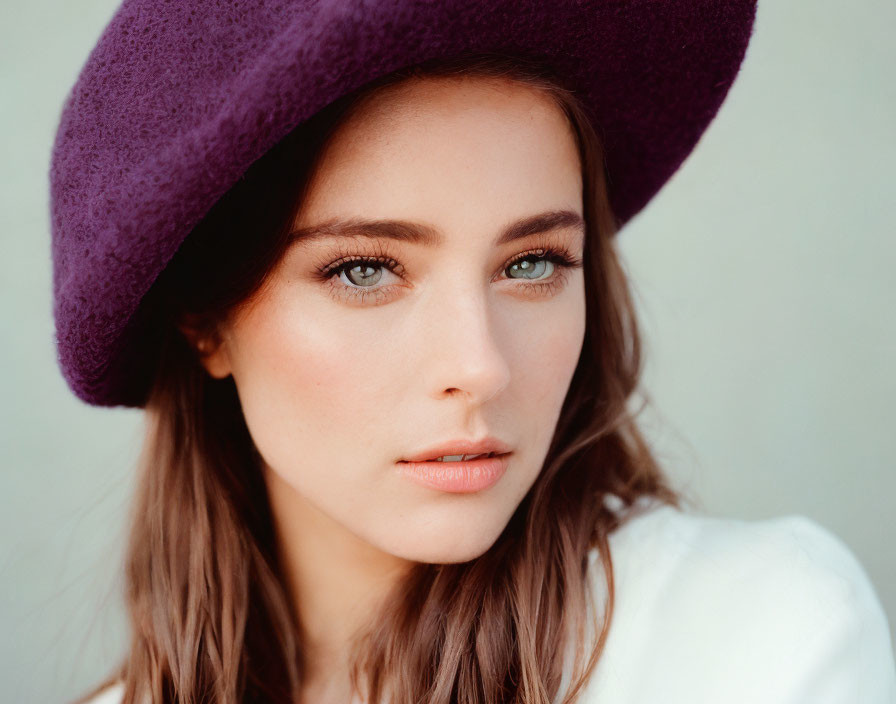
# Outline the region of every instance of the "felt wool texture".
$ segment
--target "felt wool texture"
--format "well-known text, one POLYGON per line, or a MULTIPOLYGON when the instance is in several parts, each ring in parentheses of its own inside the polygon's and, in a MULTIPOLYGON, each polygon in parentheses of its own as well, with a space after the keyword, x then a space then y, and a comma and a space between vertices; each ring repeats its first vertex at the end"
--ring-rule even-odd
POLYGON ((295 127, 340 96, 387 72, 431 58, 481 51, 519 54, 543 60, 574 86, 605 146, 610 202, 620 228, 643 208, 685 160, 719 109, 741 66, 755 22, 756 0, 313 0, 204 0, 125 0, 103 31, 63 104, 49 171, 55 327, 59 367, 71 390, 82 400, 95 406, 144 406, 154 358, 151 337, 138 312, 140 302, 187 235, 248 167, 295 127))

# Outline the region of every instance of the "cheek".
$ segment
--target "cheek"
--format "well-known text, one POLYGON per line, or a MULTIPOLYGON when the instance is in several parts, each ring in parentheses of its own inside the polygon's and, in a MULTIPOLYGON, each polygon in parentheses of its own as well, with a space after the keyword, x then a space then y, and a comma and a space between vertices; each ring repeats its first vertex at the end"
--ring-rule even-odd
POLYGON ((558 413, 580 355, 585 332, 585 315, 584 292, 580 276, 573 279, 561 305, 553 306, 548 314, 541 314, 528 321, 528 326, 519 328, 515 334, 518 338, 511 347, 515 350, 514 361, 517 391, 525 396, 519 401, 529 405, 542 407, 546 413, 552 408, 558 413))
POLYGON ((518 419, 521 425, 528 426, 528 471, 520 488, 523 493, 535 482, 549 450, 580 355, 586 327, 585 314, 584 289, 575 288, 579 295, 571 295, 568 305, 558 306, 552 312, 549 324, 543 324, 539 333, 531 336, 538 342, 529 346, 529 352, 517 360, 517 375, 526 379, 525 383, 517 383, 514 393, 518 419))
POLYGON ((346 429, 363 442, 351 443, 360 452, 364 451, 364 432, 370 430, 370 420, 381 416, 383 400, 377 389, 385 384, 375 376, 382 376, 386 361, 378 359, 379 349, 355 329, 334 319, 334 306, 316 308, 303 296, 301 307, 281 298, 257 307, 234 333, 233 372, 247 424, 259 451, 270 466, 281 472, 290 473, 302 466, 321 466, 325 463, 335 470, 333 460, 351 450, 346 441, 346 429))

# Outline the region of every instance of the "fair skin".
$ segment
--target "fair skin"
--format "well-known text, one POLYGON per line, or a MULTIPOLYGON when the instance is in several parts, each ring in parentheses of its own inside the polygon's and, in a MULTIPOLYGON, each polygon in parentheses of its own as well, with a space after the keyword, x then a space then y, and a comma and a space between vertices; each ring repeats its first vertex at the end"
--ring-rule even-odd
POLYGON ((534 254, 535 276, 510 268, 518 254, 550 246, 581 260, 585 230, 573 223, 500 244, 496 241, 509 225, 532 216, 563 210, 582 217, 582 185, 578 153, 568 120, 549 98, 531 88, 499 79, 449 79, 417 81, 380 92, 335 133, 314 175, 295 226, 305 229, 336 218, 390 219, 422 224, 440 236, 436 244, 337 235, 295 242, 274 269, 266 285, 219 330, 221 343, 203 358, 207 371, 218 379, 232 374, 250 433, 261 455, 284 566, 303 630, 308 657, 305 701, 349 701, 346 647, 392 584, 415 562, 454 563, 475 559, 493 544, 540 473, 586 333, 583 268, 567 268, 534 254), (507 470, 497 483, 482 491, 455 493, 416 485, 397 471, 399 459, 438 442, 494 435, 513 448, 507 470), (320 267, 383 254, 398 263, 352 263, 326 283, 317 272, 320 267), (377 291, 364 300, 349 297, 359 290, 377 291))

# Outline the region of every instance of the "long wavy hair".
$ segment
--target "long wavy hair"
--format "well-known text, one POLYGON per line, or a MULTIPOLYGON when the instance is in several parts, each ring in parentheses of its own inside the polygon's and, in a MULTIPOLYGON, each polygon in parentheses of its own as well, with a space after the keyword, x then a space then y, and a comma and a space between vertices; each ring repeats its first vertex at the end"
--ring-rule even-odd
POLYGON ((258 290, 282 253, 313 169, 331 132, 375 90, 401 81, 462 75, 518 81, 553 98, 573 127, 581 159, 586 240, 584 265, 587 325, 583 346, 542 471, 494 544, 483 555, 462 564, 416 564, 395 588, 351 653, 353 683, 364 680, 366 701, 396 704, 548 704, 575 701, 599 659, 611 626, 614 597, 613 574, 608 535, 631 515, 634 502, 645 495, 681 508, 683 498, 669 485, 638 428, 628 402, 638 386, 642 362, 641 344, 628 281, 613 244, 618 226, 608 200, 602 144, 574 90, 541 62, 516 56, 478 54, 422 63, 385 76, 335 101, 296 128, 254 164, 196 226, 144 300, 142 312, 154 321, 157 368, 145 402, 146 431, 125 559, 125 595, 131 642, 122 663, 80 702, 114 681, 124 681, 124 703, 299 702, 304 670, 304 650, 295 608, 286 590, 258 454, 245 423, 232 377, 214 379, 205 372, 196 346, 184 334, 184 324, 210 335, 232 310, 258 290), (607 595, 603 609, 594 603, 589 555, 596 549, 607 595), (569 673, 562 653, 575 653, 569 673))

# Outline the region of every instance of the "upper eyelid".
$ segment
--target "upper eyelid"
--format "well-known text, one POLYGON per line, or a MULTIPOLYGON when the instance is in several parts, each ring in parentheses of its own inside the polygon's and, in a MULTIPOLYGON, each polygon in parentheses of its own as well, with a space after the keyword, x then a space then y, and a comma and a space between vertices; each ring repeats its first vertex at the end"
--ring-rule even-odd
MULTIPOLYGON (((391 240, 349 237, 341 237, 335 247, 336 251, 323 257, 324 263, 319 266, 321 270, 335 262, 340 260, 344 263, 353 257, 357 259, 370 259, 381 257, 398 260, 398 253, 393 253, 391 248, 396 247, 401 251, 401 243, 396 243, 391 240), (370 254, 366 251, 369 246, 371 250, 370 254)), ((541 239, 534 239, 532 245, 526 248, 520 248, 520 242, 511 242, 501 247, 516 245, 517 251, 505 259, 510 262, 516 257, 542 249, 548 250, 552 249, 565 253, 572 258, 578 256, 579 249, 584 249, 585 242, 581 239, 575 241, 570 246, 567 242, 565 237, 559 236, 560 230, 555 230, 550 232, 534 233, 541 239)))

